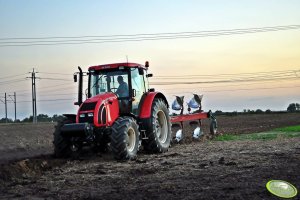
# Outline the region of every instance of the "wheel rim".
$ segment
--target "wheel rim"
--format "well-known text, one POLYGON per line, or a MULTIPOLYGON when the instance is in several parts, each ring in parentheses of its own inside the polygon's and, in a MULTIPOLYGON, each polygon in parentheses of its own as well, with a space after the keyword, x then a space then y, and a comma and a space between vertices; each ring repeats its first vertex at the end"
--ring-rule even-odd
POLYGON ((136 137, 135 132, 133 128, 129 128, 127 134, 126 141, 127 149, 130 153, 131 152, 135 149, 136 137))
POLYGON ((165 113, 161 110, 160 109, 157 113, 156 120, 155 119, 156 123, 155 125, 156 127, 156 134, 158 139, 160 143, 165 143, 167 139, 168 133, 168 128, 167 119, 165 113))

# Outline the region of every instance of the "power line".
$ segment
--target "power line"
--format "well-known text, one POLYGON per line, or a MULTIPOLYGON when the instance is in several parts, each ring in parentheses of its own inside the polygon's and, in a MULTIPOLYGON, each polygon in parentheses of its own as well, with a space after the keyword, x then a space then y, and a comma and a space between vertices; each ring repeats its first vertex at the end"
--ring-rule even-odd
MULTIPOLYGON (((266 75, 248 76, 249 77, 244 76, 238 77, 232 76, 234 77, 225 77, 228 79, 233 79, 237 80, 239 79, 248 80, 260 78, 262 79, 267 78, 284 78, 295 77, 295 74, 281 74, 275 75, 269 74, 271 75, 266 75)), ((157 80, 161 79, 166 80, 187 80, 195 79, 210 80, 214 79, 216 80, 220 80, 220 77, 204 77, 206 78, 200 77, 166 77, 164 78, 156 78, 157 80)))
MULTIPOLYGON (((274 82, 278 82, 278 80, 272 80, 274 81, 269 80, 271 81, 262 81, 255 83, 241 83, 235 84, 225 85, 209 86, 201 86, 201 88, 198 89, 208 88, 213 88, 228 87, 244 86, 247 85, 254 85, 261 84, 263 82, 267 83, 274 82)), ((186 88, 176 88, 176 90, 180 90, 183 89, 181 90, 192 89, 197 89, 199 88, 188 88, 184 87, 186 88)), ((161 88, 161 90, 174 90, 174 88, 161 88)), ((281 80, 284 81, 295 81, 294 79, 292 80, 281 80)), ((300 82, 300 79, 299 80, 300 82)))
POLYGON ((285 26, 281 26, 261 27, 255 28, 235 29, 228 29, 218 30, 200 31, 180 32, 175 32, 177 33, 172 32, 162 33, 151 33, 133 34, 129 34, 109 35, 102 35, 80 36, 71 36, 43 37, 29 37, 9 38, 0 38, 0 40, 26 40, 55 39, 67 39, 86 38, 94 38, 105 37, 103 38, 110 37, 126 37, 143 36, 160 35, 164 35, 191 34, 200 33, 223 32, 236 31, 253 30, 268 29, 272 30, 275 29, 294 28, 299 28, 300 26, 300 25, 287 25, 285 26))
POLYGON ((2 85, 14 83, 25 81, 26 81, 25 77, 24 79, 15 79, 7 81, 4 81, 0 82, 0 85, 2 85))
POLYGON ((173 33, 175 32, 161 33, 149 33, 133 34, 113 35, 104 35, 78 36, 70 36, 50 37, 29 37, 9 38, 0 38, 0 40, 35 40, 54 39, 62 39, 91 38, 105 38, 110 37, 108 38, 115 37, 128 37, 147 36, 167 35, 190 34, 205 33, 228 32, 233 31, 257 30, 274 30, 299 29, 300 25, 288 25, 284 26, 271 26, 255 28, 235 29, 212 30, 206 31, 195 31, 183 32, 179 32, 173 33))
POLYGON ((253 82, 266 81, 271 80, 269 81, 278 80, 285 80, 300 79, 298 78, 284 77, 286 78, 273 78, 255 79, 244 80, 242 79, 237 79, 229 80, 231 79, 225 80, 227 79, 222 80, 212 81, 201 81, 177 82, 150 82, 150 85, 185 85, 192 84, 190 85, 199 84, 217 84, 224 83, 241 82, 253 82))
POLYGON ((27 74, 25 73, 21 74, 20 74, 8 76, 0 77, 1 80, 9 78, 15 78, 13 77, 23 76, 27 74))
POLYGON ((266 27, 256 28, 234 29, 225 30, 205 31, 188 32, 166 33, 140 34, 126 35, 87 36, 67 37, 54 37, 32 38, 3 38, 0 40, 39 40, 37 41, 16 41, 0 42, 0 47, 19 46, 35 46, 62 45, 85 44, 101 43, 116 42, 129 42, 140 41, 155 40, 178 39, 191 38, 206 37, 210 37, 241 34, 258 33, 263 32, 280 31, 287 30, 300 29, 300 25, 290 25, 286 26, 282 26, 266 27), (80 39, 72 40, 66 40, 66 38, 93 38, 94 39, 86 39, 84 40, 80 39), (64 40, 43 40, 41 39, 64 39, 64 40))
POLYGON ((41 74, 47 74, 60 75, 66 75, 70 76, 74 74, 61 73, 57 73, 47 72, 38 72, 41 74))
POLYGON ((49 80, 53 80, 58 81, 56 80, 62 81, 66 81, 71 82, 72 80, 67 79, 53 78, 42 78, 42 77, 39 79, 49 80))
POLYGON ((272 71, 255 72, 249 73, 250 72, 244 73, 230 73, 212 74, 199 74, 181 75, 177 75, 157 76, 152 77, 154 78, 159 77, 159 78, 176 77, 207 77, 224 76, 235 76, 248 75, 252 75, 267 74, 289 73, 300 73, 300 69, 296 69, 294 70, 290 70, 272 71))
MULTIPOLYGON (((177 32, 157 33, 151 33, 133 34, 113 35, 102 35, 94 36, 96 35, 90 36, 71 36, 51 37, 37 37, 9 38, 0 38, 0 40, 36 40, 55 39, 70 39, 91 38, 120 38, 121 36, 121 40, 124 37, 133 37, 135 38, 141 36, 160 36, 181 35, 186 35, 195 34, 206 33, 204 34, 213 33, 222 33, 235 32, 250 31, 254 31, 277 30, 296 29, 300 28, 300 25, 285 25, 287 26, 282 26, 262 27, 251 28, 237 29, 227 29, 219 30, 199 31, 181 32, 177 32)), ((45 42, 54 42, 52 41, 42 41, 45 42)), ((53 41, 56 42, 60 42, 58 41, 53 41)), ((41 41, 37 41, 35 42, 39 42, 41 41)), ((68 40, 63 40, 66 41, 68 40)), ((70 40, 73 41, 75 40, 70 40)))
MULTIPOLYGON (((47 99, 37 100, 37 102, 44 102, 59 101, 66 101, 75 100, 75 98, 71 99, 47 99)), ((27 101, 20 101, 17 103, 26 103, 33 102, 29 100, 27 101)))
MULTIPOLYGON (((277 89, 295 88, 299 88, 300 86, 293 86, 291 87, 272 87, 264 88, 266 87, 262 88, 248 88, 236 89, 232 89, 216 90, 206 91, 202 91, 203 93, 207 92, 208 93, 220 92, 224 92, 233 91, 231 92, 238 91, 244 91, 259 90, 277 89)), ((169 94, 175 94, 182 93, 191 94, 194 92, 179 92, 177 93, 166 93, 169 94)))

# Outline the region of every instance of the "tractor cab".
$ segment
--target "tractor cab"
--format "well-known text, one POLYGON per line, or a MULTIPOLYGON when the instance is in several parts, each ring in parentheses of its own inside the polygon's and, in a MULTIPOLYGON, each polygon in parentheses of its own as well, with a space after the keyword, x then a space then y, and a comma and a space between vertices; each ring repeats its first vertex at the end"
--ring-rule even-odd
POLYGON ((118 63, 116 64, 111 64, 105 65, 93 66, 89 68, 89 73, 88 92, 87 97, 90 98, 99 95, 107 93, 114 93, 117 97, 119 104, 120 114, 132 113, 137 116, 139 104, 144 93, 148 92, 148 84, 147 77, 146 73, 147 67, 134 63, 118 63))

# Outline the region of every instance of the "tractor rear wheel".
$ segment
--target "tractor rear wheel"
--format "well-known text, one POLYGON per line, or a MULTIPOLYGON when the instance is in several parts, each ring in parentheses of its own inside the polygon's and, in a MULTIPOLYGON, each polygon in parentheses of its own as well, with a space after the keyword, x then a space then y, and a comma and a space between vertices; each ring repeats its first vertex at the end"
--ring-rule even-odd
POLYGON ((66 158, 71 156, 72 154, 71 147, 70 149, 71 144, 70 139, 62 136, 61 133, 61 127, 66 124, 72 123, 71 121, 67 119, 62 119, 64 120, 59 121, 55 127, 54 138, 53 145, 54 143, 54 153, 55 157, 62 158, 66 158))
POLYGON ((131 160, 136 158, 139 144, 139 131, 138 126, 135 120, 131 117, 119 117, 114 123, 112 127, 111 142, 111 148, 115 159, 120 160, 131 160))
POLYGON ((159 153, 166 152, 170 146, 171 138, 171 126, 169 114, 169 111, 165 102, 161 99, 155 99, 153 102, 151 112, 149 127, 147 127, 147 135, 148 139, 144 141, 144 149, 147 151, 155 153, 159 153))

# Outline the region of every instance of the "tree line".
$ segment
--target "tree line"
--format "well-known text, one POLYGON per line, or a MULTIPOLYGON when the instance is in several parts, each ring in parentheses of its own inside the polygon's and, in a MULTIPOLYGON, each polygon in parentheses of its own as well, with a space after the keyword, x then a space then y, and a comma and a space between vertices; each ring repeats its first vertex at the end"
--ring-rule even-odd
MULTIPOLYGON (((225 115, 232 116, 240 114, 260 114, 267 113, 265 114, 274 113, 287 113, 285 112, 294 113, 299 112, 300 114, 300 104, 298 103, 293 103, 289 104, 286 111, 272 111, 269 109, 268 109, 264 111, 260 109, 252 110, 248 109, 244 109, 243 112, 239 112, 235 111, 231 112, 224 112, 220 110, 217 110, 213 113, 216 115, 225 115)), ((57 122, 63 119, 64 117, 63 115, 59 115, 55 114, 51 117, 46 114, 39 114, 37 117, 37 121, 40 122, 57 122)), ((28 122, 32 122, 34 117, 30 116, 26 118, 25 118, 22 120, 17 119, 16 121, 17 123, 28 122)), ((4 123, 9 122, 7 123, 12 123, 15 121, 9 118, 6 121, 6 118, 2 118, 1 120, 0 118, 0 123, 4 123)), ((173 113, 170 115, 178 115, 174 113, 173 113)))
POLYGON ((234 111, 232 112, 224 112, 220 110, 214 111, 215 115, 227 115, 232 116, 240 114, 262 114, 279 113, 300 113, 300 104, 298 103, 292 103, 290 104, 289 104, 286 110, 287 111, 273 111, 269 109, 268 109, 264 111, 260 109, 252 110, 248 109, 244 109, 243 112, 234 111))
MULTIPOLYGON (((52 117, 47 115, 48 114, 40 114, 38 115, 37 116, 37 121, 40 122, 56 122, 61 120, 65 117, 62 115, 60 115, 54 114, 52 117)), ((30 116, 25 118, 22 120, 18 119, 17 118, 16 123, 30 122, 33 122, 33 116, 30 116)), ((6 123, 7 120, 8 123, 12 123, 15 121, 9 118, 6 120, 6 118, 2 118, 1 120, 0 118, 0 123, 6 123)))

